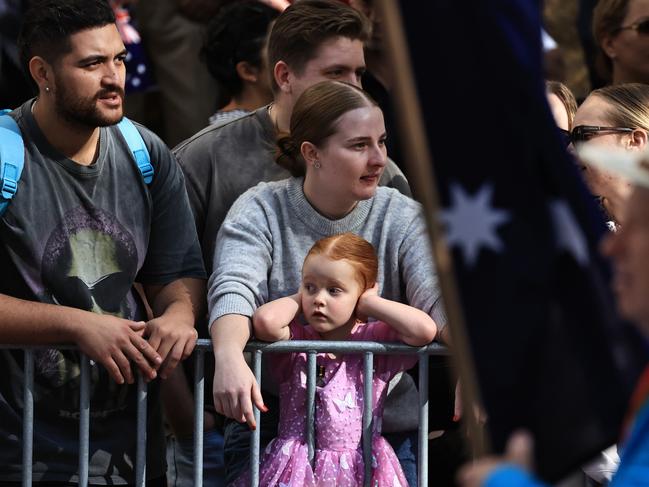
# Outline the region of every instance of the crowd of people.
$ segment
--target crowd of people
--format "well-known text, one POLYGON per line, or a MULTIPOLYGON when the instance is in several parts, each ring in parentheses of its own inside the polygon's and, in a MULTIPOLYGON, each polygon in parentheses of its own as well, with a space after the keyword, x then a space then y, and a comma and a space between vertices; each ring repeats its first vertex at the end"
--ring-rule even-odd
MULTIPOLYGON (((26 75, 22 81, 11 66, 11 83, 20 85, 17 94, 33 89, 35 96, 17 101, 0 128, 0 158, 11 141, 1 130, 11 127, 24 146, 24 168, 13 177, 14 191, 3 188, 0 210, 0 343, 22 345, 76 344, 78 350, 37 349, 35 357, 33 481, 36 485, 78 485, 78 423, 81 352, 91 359, 90 485, 134 485, 137 372, 149 383, 146 486, 193 486, 193 398, 191 356, 197 337, 211 338, 214 354, 207 359, 204 413, 203 476, 205 486, 249 485, 251 430, 261 430, 260 486, 363 486, 365 473, 361 445, 363 402, 363 358, 357 354, 318 354, 315 457, 310 463, 305 436, 307 363, 304 353, 277 355, 264 361, 263 384, 258 384, 242 351, 250 339, 380 341, 422 346, 435 340, 453 350, 421 205, 412 198, 395 129, 391 73, 382 52, 381 19, 371 0, 176 1, 30 0, 21 7, 14 59, 26 75), (150 68, 160 98, 138 89, 150 68), (142 76, 127 80, 127 64, 142 76), (122 121, 125 114, 134 120, 130 133, 122 121), (262 411, 260 425, 255 421, 255 408, 262 411)), ((600 70, 608 85, 595 90, 579 104, 564 83, 547 80, 547 101, 567 150, 575 156, 589 190, 600 203, 611 232, 604 251, 615 261, 621 313, 646 329, 647 214, 649 173, 638 156, 629 171, 607 170, 605 160, 592 165, 584 147, 613 148, 633 157, 647 152, 649 130, 649 4, 644 0, 599 0, 592 17, 600 70)), ((418 435, 418 392, 412 373, 417 355, 374 357, 371 486, 414 486, 418 484, 418 435)), ((0 380, 0 485, 22 485, 23 351, 2 349, 0 362, 6 372, 0 380)), ((453 485, 457 470, 471 458, 460 427, 459 387, 431 381, 429 391, 443 418, 430 423, 429 449, 444 452, 444 464, 430 471, 430 485, 453 485)), ((486 459, 465 467, 456 479, 464 485, 533 485, 528 439, 515 437, 507 457, 486 459), (501 460, 521 463, 528 471, 499 465, 501 460)), ((646 397, 640 395, 621 446, 626 445, 614 485, 649 485, 649 465, 646 397)))

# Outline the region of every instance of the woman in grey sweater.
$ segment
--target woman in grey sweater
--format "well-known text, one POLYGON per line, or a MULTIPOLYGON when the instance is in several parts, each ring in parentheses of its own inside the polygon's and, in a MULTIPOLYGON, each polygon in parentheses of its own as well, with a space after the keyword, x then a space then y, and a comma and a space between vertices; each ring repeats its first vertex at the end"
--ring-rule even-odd
MULTIPOLYGON (((395 190, 377 185, 386 163, 385 130, 381 109, 361 89, 340 82, 326 81, 306 89, 295 105, 291 120, 291 135, 280 139, 279 163, 289 169, 295 177, 280 182, 262 183, 243 194, 232 207, 218 234, 212 275, 210 279, 208 297, 210 328, 216 363, 214 382, 215 408, 226 416, 255 428, 252 404, 266 411, 259 387, 244 360, 242 350, 251 336, 250 318, 257 307, 269 301, 295 293, 300 285, 302 263, 309 248, 320 238, 344 232, 354 232, 373 244, 378 253, 380 294, 385 298, 407 303, 428 313, 444 333, 445 318, 424 222, 419 204, 395 190)), ((416 391, 412 380, 406 373, 388 397, 383 426, 385 434, 417 430, 416 391)), ((226 456, 228 456, 228 433, 226 429, 226 456)), ((234 470, 227 477, 234 478, 234 470)))

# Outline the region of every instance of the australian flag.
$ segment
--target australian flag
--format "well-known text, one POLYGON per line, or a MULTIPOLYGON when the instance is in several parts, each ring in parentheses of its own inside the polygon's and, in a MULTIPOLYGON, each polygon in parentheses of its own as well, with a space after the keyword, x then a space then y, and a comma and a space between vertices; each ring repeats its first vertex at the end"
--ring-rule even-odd
POLYGON ((534 434, 538 471, 547 481, 557 480, 617 440, 626 404, 641 367, 642 350, 629 339, 630 327, 617 318, 609 285, 608 267, 598 252, 598 242, 607 230, 597 208, 581 181, 578 169, 565 151, 546 102, 542 73, 541 4, 533 0, 434 0, 423 2, 400 0, 399 4, 435 175, 442 208, 438 210, 453 257, 454 271, 481 394, 488 417, 487 427, 494 450, 502 451, 512 430, 525 427, 534 434))

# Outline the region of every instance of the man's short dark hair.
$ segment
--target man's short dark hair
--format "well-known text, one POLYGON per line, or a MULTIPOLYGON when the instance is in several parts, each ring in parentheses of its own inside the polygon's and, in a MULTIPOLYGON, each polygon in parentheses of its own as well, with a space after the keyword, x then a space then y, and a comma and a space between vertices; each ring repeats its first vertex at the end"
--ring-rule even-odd
POLYGON ((371 26, 368 19, 361 13, 338 0, 303 0, 290 6, 277 18, 270 33, 268 49, 269 68, 271 72, 278 61, 284 61, 291 69, 300 74, 308 62, 315 57, 316 52, 323 42, 336 37, 344 37, 354 40, 359 40, 364 43, 368 40, 371 32, 371 26))
POLYGON ((70 36, 78 32, 89 29, 102 27, 108 24, 115 23, 115 16, 107 0, 38 0, 30 3, 30 7, 25 14, 18 42, 21 64, 29 79, 29 61, 35 56, 40 56, 51 64, 55 63, 60 57, 70 51, 71 47, 69 41, 70 36))
POLYGON ((257 68, 262 66, 262 51, 265 45, 270 24, 280 14, 277 10, 256 0, 240 0, 226 5, 208 24, 206 37, 201 52, 201 57, 210 72, 225 93, 220 93, 223 99, 229 99, 240 94, 243 88, 243 84, 236 70, 237 63, 244 61, 257 68))

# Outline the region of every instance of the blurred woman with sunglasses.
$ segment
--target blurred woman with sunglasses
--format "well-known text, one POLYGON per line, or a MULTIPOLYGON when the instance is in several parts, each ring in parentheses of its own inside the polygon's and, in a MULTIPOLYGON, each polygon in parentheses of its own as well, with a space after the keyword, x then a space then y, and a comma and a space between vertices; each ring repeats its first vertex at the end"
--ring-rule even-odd
POLYGON ((600 76, 612 84, 618 84, 635 82, 649 83, 649 0, 600 0, 593 13, 593 32, 598 48, 596 68, 600 76))
MULTIPOLYGON (((640 151, 648 149, 649 127, 649 86, 638 82, 601 88, 592 92, 577 110, 571 135, 571 141, 578 153, 580 144, 595 144, 620 148, 631 151, 640 151)), ((591 192, 599 198, 603 208, 616 226, 623 223, 621 210, 630 192, 630 185, 624 178, 589 166, 582 166, 584 177, 591 192)))

